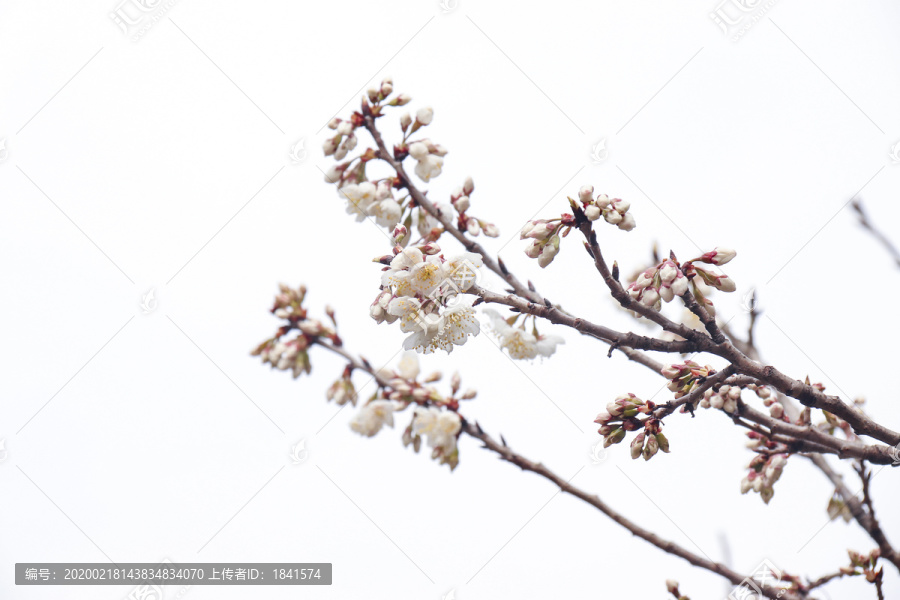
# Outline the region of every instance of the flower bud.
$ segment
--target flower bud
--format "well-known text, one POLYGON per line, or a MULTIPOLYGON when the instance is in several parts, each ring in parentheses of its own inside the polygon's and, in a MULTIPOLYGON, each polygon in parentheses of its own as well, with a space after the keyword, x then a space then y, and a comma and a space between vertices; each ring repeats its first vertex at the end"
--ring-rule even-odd
POLYGON ((405 105, 412 100, 411 96, 405 93, 400 93, 391 103, 392 105, 401 106, 405 105))
POLYGON ((466 211, 470 206, 470 201, 469 197, 464 195, 457 199, 455 203, 453 203, 458 212, 462 213, 466 211))
POLYGON ((717 265, 722 265, 731 261, 736 255, 736 251, 730 248, 724 248, 716 247, 714 250, 703 255, 703 258, 707 258, 710 263, 717 265))
POLYGON ((601 194, 594 201, 597 206, 602 209, 606 209, 610 204, 610 200, 606 194, 601 194))
POLYGON ((652 434, 648 436, 643 449, 643 456, 645 460, 649 460, 651 458, 657 453, 659 449, 659 445, 655 435, 652 434))
POLYGON ((538 258, 542 251, 542 245, 540 241, 533 238, 528 245, 525 250, 526 255, 531 258, 538 258))
POLYGON ((595 221, 599 219, 602 214, 601 209, 594 205, 588 205, 584 210, 585 215, 587 219, 591 221, 595 221))
POLYGON ((410 125, 413 120, 408 112, 403 114, 400 118, 400 126, 402 131, 405 132, 410 125))
POLYGON ((604 448, 608 447, 613 444, 621 442, 624 438, 626 434, 625 430, 620 427, 613 431, 605 438, 604 443, 604 448))
POLYGON ((661 373, 668 379, 674 379, 680 375, 682 370, 679 365, 666 365, 661 369, 661 373))
POLYGON ((594 189, 593 186, 586 185, 581 187, 578 193, 579 199, 584 203, 591 202, 593 193, 594 189))
POLYGON ((422 160, 429 154, 427 146, 421 142, 416 142, 409 145, 408 154, 413 158, 418 161, 422 160))
POLYGON ((416 119, 421 125, 426 126, 432 122, 433 118, 433 109, 430 107, 423 107, 418 110, 416 114, 416 119))
POLYGON ((623 218, 621 214, 614 210, 608 210, 605 215, 605 220, 609 223, 615 225, 621 222, 623 218))
POLYGON ((632 459, 637 459, 642 453, 645 435, 642 431, 634 438, 630 446, 630 450, 632 459))
POLYGON ((776 419, 782 419, 784 412, 783 406, 779 403, 775 403, 769 407, 769 411, 771 416, 776 419))
POLYGON ((626 231, 630 231, 634 229, 636 225, 636 222, 632 214, 630 212, 625 214, 622 218, 621 222, 618 223, 617 227, 622 230, 626 231))
POLYGON ((472 176, 468 176, 464 182, 463 187, 463 194, 467 195, 471 195, 474 190, 474 184, 472 176))
POLYGON ((538 263, 541 268, 544 268, 550 264, 558 253, 560 248, 560 239, 558 235, 553 235, 545 244, 538 258, 538 263))

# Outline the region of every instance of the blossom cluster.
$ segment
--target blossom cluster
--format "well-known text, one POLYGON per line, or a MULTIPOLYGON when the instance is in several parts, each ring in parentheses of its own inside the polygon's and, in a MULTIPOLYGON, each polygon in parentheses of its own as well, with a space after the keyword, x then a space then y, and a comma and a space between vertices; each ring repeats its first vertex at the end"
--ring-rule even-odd
POLYGON ((430 242, 419 246, 394 247, 393 254, 378 259, 385 267, 381 282, 381 290, 370 308, 370 315, 377 323, 398 321, 401 331, 412 334, 404 340, 404 349, 430 354, 439 348, 450 353, 454 346, 464 344, 470 335, 478 335, 480 327, 471 304, 463 300, 462 294, 475 284, 479 268, 483 265, 480 255, 473 253, 464 253, 446 260, 436 242, 430 242))
POLYGON ((627 291, 630 297, 644 305, 659 310, 661 306, 661 301, 670 302, 674 297, 683 295, 688 289, 689 280, 680 269, 675 261, 671 259, 666 259, 655 266, 647 269, 640 274, 635 281, 628 286, 627 291))
MULTIPOLYGON (((274 336, 261 343, 250 354, 254 356, 259 356, 264 364, 268 363, 274 368, 281 370, 290 370, 295 379, 305 372, 309 373, 311 369, 308 352, 311 345, 321 338, 327 339, 336 346, 341 346, 341 341, 334 328, 316 319, 309 318, 306 310, 302 305, 307 292, 305 286, 300 286, 295 290, 282 283, 271 311, 276 317, 286 320, 286 324, 279 328, 274 336), (296 336, 291 339, 285 339, 290 332, 296 332, 296 336)), ((327 312, 333 324, 335 315, 329 308, 327 312)))
POLYGON ((741 396, 741 388, 737 386, 731 386, 726 384, 718 387, 718 389, 708 389, 704 392, 704 396, 700 401, 700 407, 707 408, 721 409, 727 413, 731 414, 737 411, 738 404, 737 403, 741 396))
POLYGON ((673 392, 676 399, 680 398, 688 394, 708 377, 716 372, 710 365, 702 366, 691 360, 687 360, 683 363, 679 363, 666 365, 661 369, 661 374, 665 377, 670 380, 666 387, 673 392))
MULTIPOLYGON (((540 267, 545 268, 554 260, 560 249, 561 238, 565 237, 578 222, 574 214, 564 213, 559 218, 530 220, 520 231, 520 240, 530 240, 524 251, 528 257, 537 259, 540 267)), ((630 202, 620 199, 610 199, 605 193, 593 198, 593 187, 585 185, 579 191, 580 206, 571 198, 567 198, 574 212, 581 214, 590 221, 598 220, 601 216, 608 222, 628 232, 635 227, 634 216, 629 212, 630 202)))
MULTIPOLYGON (((444 230, 440 221, 416 204, 405 189, 406 185, 399 171, 392 177, 373 179, 367 175, 367 166, 370 161, 387 158, 371 147, 348 158, 349 153, 356 149, 358 142, 357 129, 366 127, 366 117, 375 118, 383 117, 385 108, 404 106, 412 100, 408 94, 394 94, 393 81, 387 77, 380 85, 370 88, 362 99, 361 110, 353 113, 349 119, 334 118, 327 125, 334 133, 323 142, 323 154, 334 157, 337 162, 325 171, 325 182, 336 184, 339 195, 347 201, 346 211, 358 220, 373 219, 376 224, 390 230, 402 223, 408 230, 414 223, 425 241, 436 241, 444 230)), ((416 162, 412 172, 421 180, 427 183, 441 175, 448 149, 428 138, 411 139, 415 133, 432 123, 435 114, 431 107, 421 107, 412 115, 406 112, 399 118, 402 140, 393 147, 393 158, 401 163, 408 158, 416 162)), ((440 215, 452 221, 456 216, 458 228, 474 236, 481 234, 492 237, 500 235, 496 225, 473 216, 468 211, 474 186, 470 176, 462 186, 451 194, 450 204, 438 204, 440 215)))
POLYGON ((640 273, 634 282, 628 285, 627 291, 630 297, 644 305, 659 310, 663 301, 670 302, 677 296, 682 296, 690 290, 699 303, 704 306, 711 316, 715 316, 715 308, 708 296, 712 287, 724 292, 733 292, 736 288, 734 281, 725 274, 717 274, 695 263, 705 263, 720 265, 727 263, 736 256, 735 251, 727 248, 717 248, 680 265, 673 255, 640 273))
POLYGON ((565 343, 561 336, 545 334, 540 334, 537 329, 536 321, 533 317, 532 330, 528 331, 524 325, 529 316, 525 316, 522 323, 517 325, 517 320, 524 315, 517 314, 505 319, 498 313, 491 309, 486 309, 482 312, 491 320, 493 332, 497 338, 501 349, 506 349, 511 358, 520 360, 537 358, 537 356, 548 357, 555 353, 557 346, 565 343))
POLYGON ((882 568, 877 567, 877 562, 881 556, 880 548, 876 548, 867 554, 865 554, 852 550, 848 550, 848 554, 850 561, 850 566, 840 568, 840 572, 845 575, 864 575, 865 579, 870 583, 880 582, 883 576, 882 568))
POLYGON ((632 392, 618 397, 612 402, 596 417, 595 422, 601 425, 598 431, 604 438, 604 447, 619 443, 625 439, 626 432, 641 430, 631 442, 630 451, 633 459, 643 456, 646 461, 652 458, 658 451, 669 452, 669 442, 665 435, 661 433, 662 421, 650 416, 656 405, 651 401, 645 401, 637 397, 632 392), (643 421, 638 415, 648 415, 643 421))
POLYGON ((457 440, 462 428, 462 419, 457 411, 460 401, 473 399, 477 394, 471 389, 459 395, 460 379, 456 374, 451 379, 451 393, 449 397, 443 395, 435 388, 427 384, 440 380, 441 373, 433 373, 419 383, 420 368, 415 353, 406 352, 395 370, 385 368, 377 372, 381 381, 379 391, 356 413, 350 424, 352 430, 366 437, 373 437, 385 427, 393 427, 395 414, 413 405, 413 416, 402 437, 404 446, 412 445, 417 453, 420 449, 424 437, 426 445, 432 450, 432 458, 455 469, 459 461, 457 440))
POLYGON ((629 201, 616 198, 611 200, 606 194, 600 194, 594 197, 594 186, 586 185, 580 188, 578 195, 586 218, 591 221, 596 221, 602 217, 606 222, 617 226, 620 230, 631 231, 636 225, 633 214, 629 212, 630 205, 629 201))
POLYGON ((787 462, 788 453, 769 454, 761 453, 755 456, 748 465, 749 471, 741 483, 741 493, 745 494, 751 490, 759 494, 763 501, 768 504, 774 495, 773 487, 780 477, 787 462))

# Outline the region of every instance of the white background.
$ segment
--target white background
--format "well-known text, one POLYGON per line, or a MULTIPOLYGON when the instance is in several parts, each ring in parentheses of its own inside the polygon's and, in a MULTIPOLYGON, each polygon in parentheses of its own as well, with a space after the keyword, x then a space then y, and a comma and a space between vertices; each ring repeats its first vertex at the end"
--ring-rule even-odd
MULTIPOLYGON (((12 563, 30 561, 332 561, 333 587, 252 589, 260 598, 440 598, 452 589, 459 600, 505 597, 666 597, 664 579, 676 578, 693 598, 725 598, 727 584, 633 538, 598 512, 463 440, 456 473, 402 447, 399 428, 364 440, 346 427, 353 411, 326 404, 323 392, 343 367, 337 358, 314 352, 312 376, 298 381, 261 367, 247 352, 278 325, 267 311, 278 282, 310 285, 309 308, 334 305, 347 346, 381 365, 396 359, 403 335, 394 327, 372 323, 365 310, 377 291, 378 267, 368 260, 389 250, 382 232, 348 218, 336 193, 321 180, 323 125, 334 115, 348 116, 365 87, 391 73, 397 89, 436 109, 429 136, 450 149, 443 174, 429 188, 441 200, 469 174, 476 182, 472 213, 498 223, 503 235, 485 244, 548 297, 585 318, 623 328, 631 325, 609 299, 577 239, 564 240, 562 252, 546 271, 525 257, 515 233, 533 215, 557 216, 582 183, 630 200, 639 226, 631 234, 601 226, 606 257, 618 260, 624 274, 646 265, 652 243, 683 258, 720 244, 740 253, 727 269, 740 288, 716 304, 739 331, 747 325, 740 298, 757 287, 765 313, 757 333, 765 358, 795 377, 821 381, 845 399, 865 394, 871 414, 895 429, 900 425, 896 387, 895 306, 900 276, 883 249, 860 229, 847 202, 858 193, 877 222, 897 237, 899 168, 888 155, 900 137, 898 4, 777 1, 737 43, 709 19, 715 2, 452 2, 444 12, 438 3, 177 2, 135 43, 108 18, 116 3, 0 2, 0 134, 7 151, 0 166, 0 266, 3 276, 0 429, 8 454, 0 467, 0 597, 123 599, 129 588, 16 588, 12 563), (290 448, 303 438, 310 453, 304 464, 291 465, 290 448), (589 149, 604 138, 610 156, 595 164, 589 149), (142 315, 140 300, 152 288, 159 307, 142 315), (308 158, 295 165, 288 153, 302 138, 308 158)), ((591 462, 595 415, 612 397, 627 391, 663 402, 662 380, 570 331, 547 325, 567 342, 549 362, 514 365, 484 334, 446 357, 425 357, 422 369, 458 370, 480 396, 465 412, 527 456, 543 462, 659 534, 746 573, 765 558, 795 574, 816 577, 846 564, 846 547, 866 552, 874 546, 853 524, 826 523, 830 484, 802 458, 791 458, 770 505, 737 491, 750 454, 741 431, 714 412, 666 420, 673 453, 632 463, 623 443, 599 466, 591 462)), ((887 468, 872 481, 883 528, 900 544, 897 471, 887 468)), ((862 581, 828 585, 824 597, 875 597, 862 581)), ((247 598, 248 589, 194 587, 188 598, 247 598)), ((895 597, 900 579, 888 565, 885 587, 895 597)))

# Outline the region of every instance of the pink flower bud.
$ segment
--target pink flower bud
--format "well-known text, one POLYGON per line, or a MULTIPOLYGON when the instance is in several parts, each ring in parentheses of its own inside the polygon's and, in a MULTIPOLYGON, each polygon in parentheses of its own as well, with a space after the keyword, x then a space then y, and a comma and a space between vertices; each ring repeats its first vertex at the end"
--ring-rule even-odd
POLYGON ((769 407, 769 411, 771 416, 776 419, 782 419, 784 412, 783 406, 779 403, 775 403, 769 407))
POLYGON ((392 235, 392 240, 394 244, 399 244, 408 234, 408 228, 402 225, 397 225, 394 229, 392 235))
POLYGON ((498 237, 500 233, 499 228, 495 224, 491 223, 484 223, 482 227, 484 235, 488 237, 498 237))
POLYGON ((612 418, 611 414, 607 411, 604 410, 598 414, 594 421, 595 423, 604 424, 610 421, 612 418))
POLYGON ((735 282, 731 278, 726 275, 724 275, 717 278, 716 279, 713 285, 720 290, 724 292, 732 292, 736 290, 736 286, 735 282))
POLYGON ((727 263, 736 257, 736 251, 730 248, 726 248, 716 247, 714 250, 703 255, 710 263, 717 265, 722 265, 727 263))
POLYGON ((327 125, 329 129, 336 130, 341 122, 341 119, 337 118, 332 118, 327 125))
POLYGON ((606 194, 600 194, 595 200, 595 205, 602 209, 606 209, 610 204, 610 200, 606 194))
POLYGON ((623 215, 627 212, 630 207, 630 202, 626 200, 620 199, 615 199, 612 203, 613 208, 618 212, 623 215))
POLYGON ((668 379, 674 379, 680 375, 682 370, 679 365, 666 365, 661 369, 661 373, 668 379))
POLYGON ((400 118, 400 124, 401 130, 405 132, 410 125, 412 121, 412 119, 409 113, 404 113, 400 118))
POLYGON ((591 201, 594 189, 593 186, 587 185, 581 187, 578 193, 579 198, 584 204, 591 201))
POLYGON ((474 185, 473 178, 469 175, 464 182, 463 187, 463 193, 466 195, 471 195, 474 190, 474 185))
POLYGON ((337 143, 334 138, 329 138, 324 141, 323 146, 324 155, 329 156, 334 154, 337 147, 337 143))
POLYGON ((412 100, 411 96, 405 93, 400 93, 391 103, 397 106, 402 106, 408 103, 412 100))
POLYGON ((471 218, 466 221, 466 229, 468 234, 473 236, 477 236, 481 233, 481 229, 480 225, 476 219, 471 218))
POLYGON ((533 258, 538 258, 542 251, 542 245, 540 241, 533 238, 527 247, 526 246, 525 252, 528 257, 533 258))
POLYGON ((649 460, 651 458, 657 453, 659 449, 659 445, 655 435, 652 434, 647 436, 647 439, 643 449, 643 456, 645 460, 649 460))
POLYGON ((464 195, 457 199, 455 203, 453 203, 458 212, 462 213, 466 211, 470 206, 470 201, 469 197, 464 195))
POLYGON ((666 585, 667 591, 671 594, 675 595, 676 597, 680 597, 678 590, 679 585, 677 581, 670 579, 666 579, 666 585))
POLYGON ((632 459, 637 459, 642 453, 645 435, 642 431, 634 438, 630 446, 630 451, 632 459))

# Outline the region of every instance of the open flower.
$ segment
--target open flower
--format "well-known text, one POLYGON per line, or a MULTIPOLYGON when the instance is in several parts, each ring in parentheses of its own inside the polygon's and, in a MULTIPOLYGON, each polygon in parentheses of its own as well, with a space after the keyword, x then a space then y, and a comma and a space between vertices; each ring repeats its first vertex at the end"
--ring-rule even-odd
POLYGON ((351 429, 356 432, 367 437, 371 437, 377 434, 383 426, 393 427, 394 423, 393 418, 393 414, 394 410, 393 403, 387 400, 374 400, 361 408, 354 417, 350 424, 351 429))
POLYGON ((483 313, 491 319, 492 328, 499 341, 501 349, 506 349, 510 357, 517 360, 532 359, 538 356, 548 357, 555 353, 557 346, 564 343, 564 338, 554 335, 536 335, 525 330, 524 326, 517 326, 511 325, 498 313, 491 309, 485 309, 483 313))

